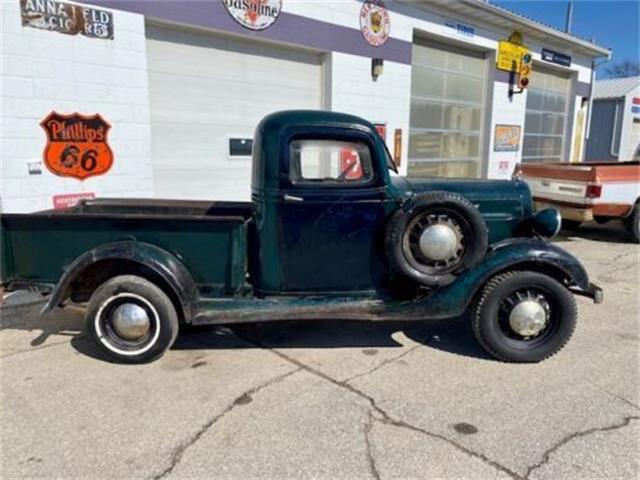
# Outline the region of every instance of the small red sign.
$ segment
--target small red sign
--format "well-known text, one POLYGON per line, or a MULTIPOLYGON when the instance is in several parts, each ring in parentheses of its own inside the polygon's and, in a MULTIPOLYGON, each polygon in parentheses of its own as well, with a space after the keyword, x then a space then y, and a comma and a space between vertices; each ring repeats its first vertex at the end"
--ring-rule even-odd
POLYGON ((634 103, 632 104, 640 105, 640 97, 634 97, 632 102, 634 103))
POLYGON ((374 125, 376 129, 376 130, 383 140, 384 141, 386 142, 386 135, 387 129, 386 124, 382 123, 377 123, 375 124, 374 125))
POLYGON ((87 116, 77 113, 65 115, 53 111, 40 124, 47 134, 47 144, 44 151, 44 163, 51 172, 57 175, 71 177, 81 180, 106 173, 111 167, 113 163, 113 153, 107 142, 107 136, 111 126, 98 114, 87 116))
POLYGON ((342 172, 347 172, 344 176, 345 179, 350 180, 357 180, 362 178, 363 174, 362 165, 359 159, 359 156, 357 150, 343 149, 341 152, 341 168, 340 166, 342 172))
POLYGON ((62 209, 72 207, 78 204, 79 201, 85 199, 95 199, 95 193, 76 193, 74 194, 62 194, 53 196, 53 201, 54 209, 62 209))

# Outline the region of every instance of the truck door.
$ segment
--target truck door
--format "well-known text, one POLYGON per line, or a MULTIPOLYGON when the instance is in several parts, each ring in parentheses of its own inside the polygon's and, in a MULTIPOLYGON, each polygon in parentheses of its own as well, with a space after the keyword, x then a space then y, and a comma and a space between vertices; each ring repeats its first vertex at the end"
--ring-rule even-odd
POLYGON ((364 292, 378 289, 384 279, 384 265, 385 179, 374 161, 372 143, 364 138, 298 138, 289 140, 288 157, 285 167, 288 171, 279 205, 281 279, 283 292, 364 292))

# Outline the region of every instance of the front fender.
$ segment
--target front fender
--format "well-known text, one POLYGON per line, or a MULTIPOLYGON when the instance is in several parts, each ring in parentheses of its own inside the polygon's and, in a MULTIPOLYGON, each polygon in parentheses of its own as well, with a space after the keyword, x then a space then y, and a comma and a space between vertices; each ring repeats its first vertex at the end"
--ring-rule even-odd
POLYGON ((484 284, 492 277, 500 272, 519 269, 541 271, 555 277, 567 280, 567 285, 575 293, 591 296, 598 304, 601 299, 601 290, 590 283, 587 273, 578 259, 560 247, 543 240, 528 238, 519 238, 505 241, 494 245, 483 261, 477 266, 461 275, 449 286, 439 289, 425 299, 418 301, 425 310, 425 317, 436 318, 446 318, 462 315, 484 284))
POLYGON ((70 296, 72 281, 88 267, 100 261, 107 260, 123 260, 135 262, 148 268, 161 277, 176 295, 181 305, 186 320, 194 317, 198 298, 198 288, 186 267, 172 254, 154 245, 132 241, 123 241, 100 246, 84 253, 68 266, 52 292, 41 313, 46 313, 61 304, 70 296))

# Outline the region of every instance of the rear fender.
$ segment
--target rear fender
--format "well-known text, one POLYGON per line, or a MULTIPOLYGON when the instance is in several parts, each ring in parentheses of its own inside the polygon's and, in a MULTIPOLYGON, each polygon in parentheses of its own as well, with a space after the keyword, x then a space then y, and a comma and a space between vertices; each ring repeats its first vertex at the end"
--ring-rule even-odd
POLYGON ((464 313, 479 291, 491 277, 506 271, 519 270, 536 271, 547 274, 561 281, 575 293, 591 296, 598 301, 592 293, 595 287, 590 284, 587 273, 577 258, 561 248, 543 240, 527 238, 519 238, 505 241, 494 245, 483 261, 475 267, 459 276, 453 284, 437 290, 430 296, 424 300, 425 317, 440 318, 459 316, 464 313))
POLYGON ((154 245, 132 241, 126 241, 103 245, 86 252, 75 260, 68 266, 52 292, 47 303, 43 308, 42 313, 45 313, 60 305, 69 298, 72 292, 73 281, 81 275, 85 270, 98 262, 106 260, 120 260, 136 263, 160 277, 165 284, 171 289, 182 310, 183 318, 188 321, 195 316, 196 307, 198 299, 198 288, 191 275, 182 262, 174 255, 154 245))

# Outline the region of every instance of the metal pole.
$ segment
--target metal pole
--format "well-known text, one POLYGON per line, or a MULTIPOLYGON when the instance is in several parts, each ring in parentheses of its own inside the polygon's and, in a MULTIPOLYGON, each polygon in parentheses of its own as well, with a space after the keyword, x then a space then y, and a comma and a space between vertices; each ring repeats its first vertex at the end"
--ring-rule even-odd
POLYGON ((573 10, 573 1, 569 1, 568 3, 567 10, 566 22, 565 31, 567 33, 571 33, 572 22, 573 10))

